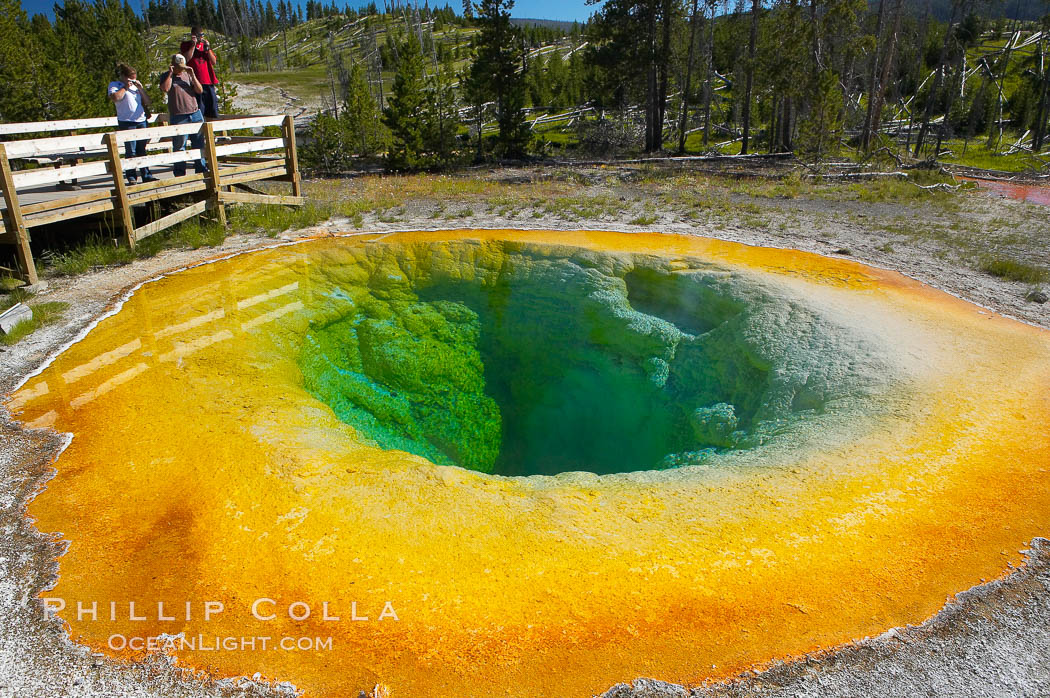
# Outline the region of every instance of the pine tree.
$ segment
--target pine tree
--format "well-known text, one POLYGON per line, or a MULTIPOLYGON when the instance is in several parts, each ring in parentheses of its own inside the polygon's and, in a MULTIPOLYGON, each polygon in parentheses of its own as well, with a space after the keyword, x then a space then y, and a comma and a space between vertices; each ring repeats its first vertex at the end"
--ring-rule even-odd
POLYGON ((535 108, 542 108, 550 105, 552 100, 547 73, 546 61, 542 55, 538 55, 529 63, 526 81, 531 104, 535 108))
POLYGON ((486 97, 487 87, 482 83, 481 76, 474 71, 471 63, 460 75, 460 83, 462 98, 468 106, 470 129, 475 138, 475 147, 476 159, 480 161, 484 155, 483 144, 484 126, 486 111, 486 97))
POLYGON ((547 80, 549 87, 550 102, 548 102, 551 106, 559 108, 571 106, 571 101, 567 94, 568 72, 566 65, 561 56, 560 51, 556 49, 552 51, 547 61, 547 80))
POLYGON ((838 152, 840 138, 843 97, 838 85, 839 81, 838 76, 829 70, 823 70, 814 81, 815 85, 806 117, 800 120, 797 147, 800 154, 818 161, 838 152))
POLYGON ((381 149, 384 143, 383 126, 378 108, 369 88, 364 71, 360 64, 355 62, 350 68, 340 117, 347 132, 350 141, 349 146, 360 155, 372 155, 381 149))
POLYGON ((27 121, 46 118, 57 118, 57 114, 49 113, 47 102, 53 103, 62 101, 62 97, 48 99, 37 92, 38 78, 45 69, 43 48, 31 31, 29 21, 20 3, 15 0, 0 0, 0 34, 5 38, 0 44, 0 82, 4 87, 0 92, 0 121, 27 121))
MULTIPOLYGON (((679 0, 606 0, 589 28, 592 44, 588 54, 594 68, 594 85, 591 91, 597 108, 621 108, 630 103, 643 103, 645 111, 645 149, 650 152, 661 150, 670 68, 672 27, 681 10, 679 0)), ((598 0, 587 0, 590 5, 598 0)))
POLYGON ((496 154, 501 157, 521 157, 525 154, 531 139, 531 132, 526 122, 524 109, 526 98, 523 48, 521 32, 510 23, 510 11, 514 5, 514 0, 483 0, 474 6, 480 30, 477 36, 477 54, 470 68, 471 83, 487 99, 495 102, 498 131, 495 146, 496 154))
POLYGON ((346 132, 338 118, 329 112, 322 111, 317 114, 310 124, 309 133, 310 137, 302 152, 304 165, 327 174, 339 173, 347 169, 350 164, 351 151, 347 147, 346 132))
POLYGON ((142 36, 142 27, 136 15, 119 0, 100 0, 90 5, 74 0, 68 0, 62 6, 56 6, 56 17, 51 37, 52 45, 44 49, 51 60, 48 69, 55 72, 41 78, 50 81, 65 80, 66 76, 75 76, 70 84, 62 89, 69 95, 69 113, 85 116, 113 115, 113 106, 102 88, 116 77, 115 73, 116 61, 122 61, 137 68, 142 77, 148 78, 149 59, 142 36), (106 51, 99 51, 100 46, 106 47, 106 51))
POLYGON ((429 163, 437 165, 447 165, 455 158, 455 139, 459 124, 458 111, 453 84, 455 76, 454 65, 450 57, 444 62, 438 65, 434 73, 427 81, 427 106, 424 112, 424 132, 425 148, 429 156, 429 163))
POLYGON ((387 157, 388 166, 393 170, 413 169, 423 164, 425 126, 424 122, 425 100, 423 66, 419 43, 411 33, 398 50, 398 65, 391 94, 383 116, 383 121, 391 133, 391 142, 387 157))

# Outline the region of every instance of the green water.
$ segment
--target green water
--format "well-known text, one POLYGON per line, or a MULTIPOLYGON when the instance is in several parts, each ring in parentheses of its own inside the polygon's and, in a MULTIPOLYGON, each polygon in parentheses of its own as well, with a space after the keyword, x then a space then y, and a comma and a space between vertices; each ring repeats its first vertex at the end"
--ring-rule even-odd
POLYGON ((775 326, 800 319, 798 308, 781 307, 762 290, 722 271, 706 269, 671 270, 665 260, 521 247, 488 248, 449 258, 443 248, 400 250, 375 246, 355 274, 345 274, 331 297, 332 318, 311 326, 299 358, 306 388, 374 443, 385 448, 406 450, 438 463, 504 475, 531 475, 583 470, 603 474, 661 468, 700 462, 715 453, 751 447, 798 414, 819 412, 828 396, 828 381, 814 381, 812 370, 797 371, 801 334, 784 333, 783 347, 776 341, 775 326))

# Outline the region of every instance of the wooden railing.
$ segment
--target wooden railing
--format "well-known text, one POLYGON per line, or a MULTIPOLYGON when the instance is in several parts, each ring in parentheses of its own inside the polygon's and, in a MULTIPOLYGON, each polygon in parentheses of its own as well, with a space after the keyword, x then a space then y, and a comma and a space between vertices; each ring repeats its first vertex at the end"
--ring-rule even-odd
MULTIPOLYGON (((109 129, 116 128, 119 120, 114 116, 106 117, 48 121, 38 122, 0 123, 0 136, 7 136, 21 134, 34 134, 61 131, 74 131, 88 129, 109 129)), ((152 123, 156 122, 161 116, 154 114, 147 120, 152 123)))
MULTIPOLYGON (((118 213, 125 243, 133 248, 137 241, 209 209, 226 225, 225 207, 226 203, 255 203, 295 205, 303 204, 295 141, 294 121, 291 116, 228 117, 203 123, 158 126, 141 129, 48 137, 0 142, 0 179, 5 207, 0 241, 15 244, 21 272, 28 283, 36 283, 36 273, 29 245, 29 228, 110 211, 118 213), (125 172, 145 167, 155 167, 204 158, 209 172, 162 179, 154 182, 127 185, 125 172), (201 133, 203 148, 125 158, 120 154, 127 141, 156 141, 201 133), (203 195, 193 204, 136 228, 134 224, 133 207, 185 194, 203 195), (291 196, 268 195, 250 189, 246 183, 266 179, 280 179, 291 183, 291 196), (56 157, 76 158, 71 164, 15 170, 11 162, 56 157), (217 143, 216 133, 281 126, 281 136, 227 136, 217 143), (58 191, 56 186, 63 182, 95 179, 86 193, 58 191), (35 202, 20 201, 19 193, 35 202), (105 185, 99 186, 98 179, 105 177, 105 185), (249 191, 233 191, 234 186, 249 191)), ((115 126, 116 119, 88 119, 26 124, 0 124, 0 134, 30 133, 115 126)))

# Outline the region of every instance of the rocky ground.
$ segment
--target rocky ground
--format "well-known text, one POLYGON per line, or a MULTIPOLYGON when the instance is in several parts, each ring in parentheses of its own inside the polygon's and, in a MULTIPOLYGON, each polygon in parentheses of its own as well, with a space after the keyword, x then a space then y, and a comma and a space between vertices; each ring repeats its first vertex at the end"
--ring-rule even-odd
MULTIPOLYGON (((710 181, 704 173, 654 170, 650 167, 572 167, 477 170, 468 177, 365 178, 307 183, 308 195, 324 202, 332 217, 322 225, 279 233, 278 241, 338 231, 437 228, 506 228, 648 230, 699 235, 841 256, 891 269, 1025 322, 1050 328, 1050 303, 1036 303, 1039 283, 1001 279, 983 271, 989 256, 1017 261, 1037 269, 1050 269, 1050 209, 1002 199, 974 190, 919 190, 917 184, 872 187, 852 183, 812 184, 798 172, 781 180, 755 179, 747 172, 710 181)), ((1030 541, 1026 564, 1005 577, 965 591, 922 626, 891 630, 879 637, 747 673, 727 683, 687 689, 647 680, 609 688, 607 698, 686 696, 1050 696, 1050 541, 1030 541)), ((0 696, 235 696, 288 695, 289 687, 264 686, 245 679, 215 682, 183 672, 160 659, 137 665, 118 665, 69 642, 59 621, 46 619, 35 596, 48 587, 56 571, 57 545, 38 534, 24 516, 25 503, 46 479, 49 463, 63 443, 60 436, 43 432, 23 432, 0 412, 0 622, 0 696)), ((0 394, 7 393, 108 309, 130 286, 168 271, 215 257, 274 244, 272 235, 238 231, 217 248, 172 250, 123 266, 100 269, 75 277, 54 277, 39 298, 71 303, 62 323, 42 328, 0 354, 0 394)))
POLYGON ((289 93, 286 89, 277 86, 235 82, 237 93, 234 102, 236 109, 247 114, 291 114, 298 119, 309 113, 313 113, 319 110, 322 105, 319 97, 306 98, 289 93))

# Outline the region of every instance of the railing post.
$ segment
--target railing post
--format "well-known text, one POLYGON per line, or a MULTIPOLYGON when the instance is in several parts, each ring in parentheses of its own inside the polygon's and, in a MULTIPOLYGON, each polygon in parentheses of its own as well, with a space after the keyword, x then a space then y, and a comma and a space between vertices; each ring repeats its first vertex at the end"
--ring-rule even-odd
POLYGON ((206 161, 209 171, 209 185, 210 197, 219 222, 224 228, 227 224, 225 206, 222 202, 219 163, 217 158, 213 125, 207 121, 203 126, 203 145, 206 161))
POLYGON ((117 201, 116 206, 120 213, 125 236, 125 241, 130 249, 134 249, 136 244, 135 231, 131 206, 127 195, 127 191, 116 132, 110 132, 105 135, 108 152, 110 169, 112 174, 117 201))
POLYGON ((298 168, 298 163, 295 138, 295 130, 294 117, 291 115, 286 115, 283 124, 283 135, 285 144, 286 156, 286 167, 292 186, 292 196, 301 196, 301 180, 298 168))
POLYGON ((28 239, 28 235, 21 212, 5 145, 0 144, 0 176, 6 208, 4 218, 5 226, 8 232, 14 234, 17 251, 17 258, 23 270, 27 284, 34 285, 38 283, 38 278, 28 239))

